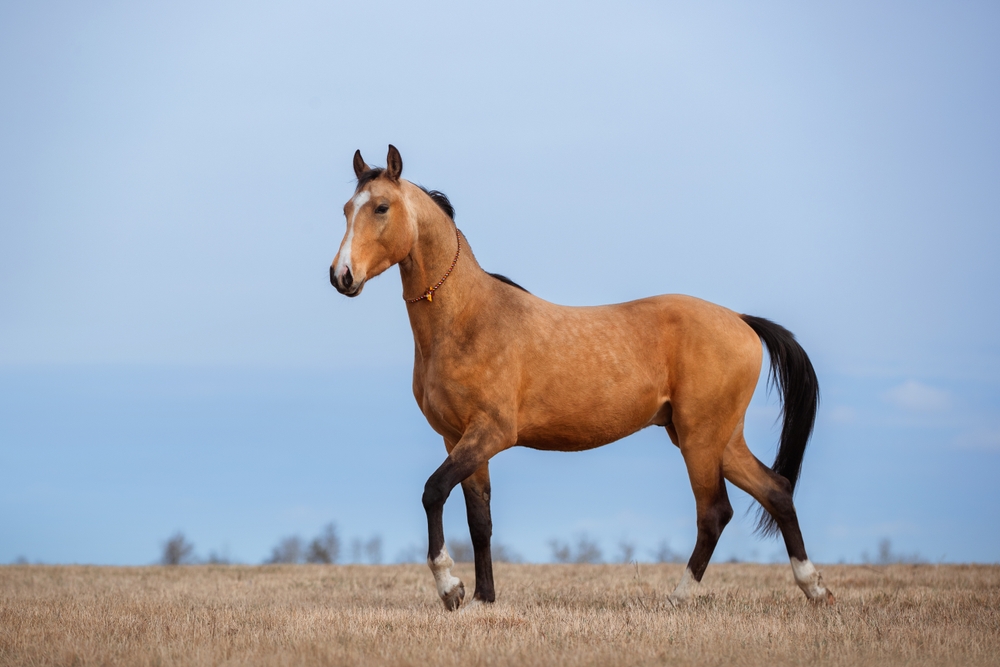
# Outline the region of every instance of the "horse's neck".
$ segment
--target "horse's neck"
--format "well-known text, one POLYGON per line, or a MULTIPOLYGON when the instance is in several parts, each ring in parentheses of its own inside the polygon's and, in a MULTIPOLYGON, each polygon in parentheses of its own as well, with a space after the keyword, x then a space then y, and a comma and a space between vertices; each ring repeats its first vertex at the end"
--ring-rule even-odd
MULTIPOLYGON (((482 298, 482 277, 486 275, 479 266, 464 236, 462 236, 458 259, 445 281, 433 294, 432 300, 425 299, 406 304, 417 350, 423 358, 429 358, 443 337, 454 334, 459 316, 468 314, 470 306, 474 307, 482 298)), ((412 251, 400 265, 404 299, 419 297, 440 281, 454 261, 458 244, 455 224, 445 215, 435 213, 420 222, 418 239, 412 251)))

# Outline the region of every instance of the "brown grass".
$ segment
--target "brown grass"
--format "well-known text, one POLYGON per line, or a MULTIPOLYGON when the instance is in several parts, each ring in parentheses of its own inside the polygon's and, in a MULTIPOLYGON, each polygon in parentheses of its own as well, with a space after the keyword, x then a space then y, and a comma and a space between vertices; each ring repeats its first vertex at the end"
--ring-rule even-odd
MULTIPOLYGON (((122 568, 70 566, 0 566, 0 665, 630 665, 939 664, 1000 665, 1000 566, 828 566, 821 568, 839 603, 831 608, 810 606, 792 582, 789 566, 712 564, 698 599, 684 608, 672 609, 666 597, 681 574, 681 565, 521 565, 497 564, 498 603, 448 614, 437 600, 430 572, 423 566, 210 566, 122 568)), ((470 566, 458 566, 456 573, 471 585, 470 566)))

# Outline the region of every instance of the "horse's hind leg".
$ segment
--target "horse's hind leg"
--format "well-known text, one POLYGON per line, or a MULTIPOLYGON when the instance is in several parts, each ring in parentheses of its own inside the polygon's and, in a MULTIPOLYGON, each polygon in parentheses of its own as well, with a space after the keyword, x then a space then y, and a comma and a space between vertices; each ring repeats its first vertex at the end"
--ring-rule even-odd
POLYGON ((760 462, 749 450, 741 433, 725 450, 723 470, 726 478, 753 497, 775 519, 782 534, 791 563, 796 582, 810 600, 816 602, 833 602, 833 596, 825 586, 819 573, 807 557, 788 481, 760 462))
POLYGON ((721 447, 715 446, 701 447, 684 442, 682 451, 695 497, 697 510, 697 541, 681 580, 669 598, 674 603, 684 602, 691 596, 694 588, 701 580, 724 528, 732 517, 733 511, 729 501, 722 469, 721 447))
POLYGON ((492 529, 490 506, 490 496, 491 492, 488 463, 484 464, 462 483, 466 504, 468 520, 475 558, 475 571, 476 581, 474 599, 484 602, 494 602, 495 598, 490 544, 492 529))

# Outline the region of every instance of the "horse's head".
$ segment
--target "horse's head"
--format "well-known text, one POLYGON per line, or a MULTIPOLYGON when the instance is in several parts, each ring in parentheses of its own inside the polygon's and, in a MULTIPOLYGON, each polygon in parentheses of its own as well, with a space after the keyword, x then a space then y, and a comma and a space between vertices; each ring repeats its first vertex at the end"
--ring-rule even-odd
POLYGON ((354 195, 343 207, 347 223, 346 232, 330 270, 330 282, 340 292, 350 297, 359 295, 365 282, 403 260, 409 253, 416 239, 417 222, 412 205, 407 201, 408 189, 416 187, 400 179, 402 160, 397 148, 389 145, 386 169, 373 169, 365 163, 359 151, 355 152, 353 166, 359 183, 354 195))

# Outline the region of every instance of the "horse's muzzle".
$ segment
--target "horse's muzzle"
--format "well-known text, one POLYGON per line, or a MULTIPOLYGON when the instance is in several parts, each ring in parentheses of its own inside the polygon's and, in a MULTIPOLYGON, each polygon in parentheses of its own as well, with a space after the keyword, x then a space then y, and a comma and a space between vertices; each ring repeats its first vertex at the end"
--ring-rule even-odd
POLYGON ((330 266, 330 282, 340 293, 350 297, 354 297, 360 294, 364 281, 355 282, 354 278, 349 267, 347 267, 344 274, 338 279, 334 266, 330 266))

